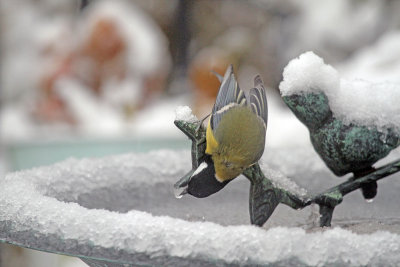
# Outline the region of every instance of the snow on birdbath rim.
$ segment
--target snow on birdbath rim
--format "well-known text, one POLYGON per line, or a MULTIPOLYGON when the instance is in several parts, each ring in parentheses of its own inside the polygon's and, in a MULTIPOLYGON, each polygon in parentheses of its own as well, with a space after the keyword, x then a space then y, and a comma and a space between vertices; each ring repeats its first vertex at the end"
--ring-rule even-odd
POLYGON ((367 235, 358 235, 339 228, 319 232, 309 233, 299 228, 278 227, 267 230, 250 225, 224 226, 209 222, 191 222, 166 216, 154 216, 149 213, 135 210, 124 213, 115 212, 102 209, 91 209, 83 207, 76 203, 59 200, 63 196, 71 194, 79 195, 97 188, 107 186, 111 187, 118 183, 134 183, 138 186, 171 181, 171 187, 175 178, 183 173, 190 164, 188 155, 183 156, 183 152, 169 151, 157 151, 144 154, 131 154, 95 159, 71 159, 54 165, 8 174, 0 183, 0 240, 32 248, 43 241, 40 249, 52 252, 129 262, 145 255, 149 262, 164 257, 212 263, 218 262, 228 265, 233 263, 242 264, 268 264, 276 262, 295 262, 311 265, 322 263, 343 263, 357 265, 364 265, 376 262, 390 263, 400 260, 399 250, 400 236, 386 232, 378 232, 367 235), (34 237, 26 238, 26 232, 35 233, 34 237), (47 243, 52 246, 46 247, 48 236, 56 237, 47 243), (75 241, 64 248, 67 239, 75 241))

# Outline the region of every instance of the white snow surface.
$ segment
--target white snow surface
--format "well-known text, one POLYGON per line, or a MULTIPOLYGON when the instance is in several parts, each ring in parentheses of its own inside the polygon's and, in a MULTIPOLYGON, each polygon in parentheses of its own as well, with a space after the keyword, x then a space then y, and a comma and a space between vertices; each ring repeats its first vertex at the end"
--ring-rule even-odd
POLYGON ((291 60, 285 68, 283 74, 283 80, 279 87, 282 95, 300 94, 307 92, 317 92, 322 91, 330 92, 334 91, 339 87, 340 83, 338 72, 331 66, 324 63, 323 59, 310 51, 300 55, 298 58, 291 60))
POLYGON ((166 216, 154 216, 150 213, 134 210, 123 213, 114 212, 102 209, 90 209, 73 202, 65 202, 59 199, 66 195, 77 197, 85 192, 89 192, 101 187, 111 188, 121 185, 133 184, 139 188, 145 184, 155 184, 170 182, 172 187, 174 181, 185 172, 190 164, 189 153, 163 150, 142 154, 131 154, 95 159, 70 159, 54 165, 10 174, 0 181, 0 223, 8 222, 8 228, 17 233, 25 230, 36 231, 47 235, 54 234, 61 240, 76 239, 78 245, 88 245, 127 251, 131 253, 143 253, 151 257, 171 256, 195 259, 207 259, 213 261, 221 261, 227 264, 238 263, 254 264, 289 263, 298 262, 302 264, 316 266, 335 264, 353 266, 381 264, 393 266, 400 261, 400 235, 382 231, 361 235, 339 228, 309 233, 300 228, 275 227, 268 230, 249 225, 225 226, 209 222, 191 222, 166 216))
POLYGON ((192 110, 187 106, 178 106, 175 111, 175 120, 179 120, 187 122, 192 123, 199 121, 196 116, 192 114, 192 110))
POLYGON ((357 77, 358 78, 376 82, 400 82, 400 51, 398 48, 400 45, 400 31, 389 31, 382 36, 374 43, 370 46, 364 48, 357 51, 348 59, 337 66, 341 74, 345 78, 357 77))
POLYGON ((397 102, 400 98, 400 83, 384 82, 378 82, 378 83, 357 79, 350 80, 340 79, 338 72, 332 66, 325 64, 322 58, 309 51, 292 60, 285 68, 283 74, 283 79, 279 87, 282 95, 301 94, 308 92, 316 92, 321 91, 325 93, 328 98, 330 107, 335 117, 347 124, 353 123, 359 125, 375 127, 383 131, 392 128, 396 130, 400 133, 400 107, 397 102))

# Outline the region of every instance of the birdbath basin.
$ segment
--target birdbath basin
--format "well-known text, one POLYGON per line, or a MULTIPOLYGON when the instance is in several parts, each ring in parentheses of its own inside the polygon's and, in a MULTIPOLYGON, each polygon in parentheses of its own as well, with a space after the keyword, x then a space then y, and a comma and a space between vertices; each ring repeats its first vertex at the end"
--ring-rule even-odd
MULTIPOLYGON (((187 172, 190 161, 190 152, 165 150, 139 154, 130 154, 94 159, 71 159, 49 166, 9 174, 0 180, 0 240, 22 247, 78 257, 90 266, 238 266, 270 265, 279 266, 295 265, 299 266, 318 265, 393 265, 400 262, 400 216, 398 212, 399 194, 398 175, 382 182, 382 191, 371 205, 364 202, 359 194, 349 194, 350 201, 359 209, 345 205, 339 207, 332 224, 340 227, 324 229, 313 227, 317 220, 312 218, 316 213, 311 206, 301 211, 292 210, 284 206, 280 206, 263 228, 249 225, 248 204, 249 182, 241 177, 237 178, 222 191, 206 199, 197 199, 184 196, 185 202, 173 196, 173 183, 187 172)), ((302 185, 309 185, 308 189, 318 191, 321 187, 328 188, 330 175, 313 151, 301 149, 283 149, 266 151, 261 163, 263 170, 288 183, 285 174, 293 177, 302 185), (303 158, 302 165, 294 166, 290 157, 303 158), (313 177, 325 177, 328 179, 315 181, 313 177)), ((295 183, 287 184, 294 190, 301 190, 295 183)))

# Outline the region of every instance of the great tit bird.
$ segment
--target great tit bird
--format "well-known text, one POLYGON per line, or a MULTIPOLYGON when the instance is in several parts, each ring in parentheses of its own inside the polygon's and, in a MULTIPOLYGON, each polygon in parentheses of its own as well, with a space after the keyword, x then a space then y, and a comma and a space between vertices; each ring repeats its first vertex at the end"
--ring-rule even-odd
POLYGON ((265 90, 261 79, 259 75, 254 78, 254 88, 251 89, 248 99, 240 88, 235 78, 233 71, 233 67, 229 66, 221 82, 220 88, 209 120, 206 132, 206 148, 204 160, 191 175, 187 184, 186 192, 193 196, 201 198, 206 197, 220 190, 233 179, 238 176, 248 167, 258 162, 264 151, 268 112, 265 90))

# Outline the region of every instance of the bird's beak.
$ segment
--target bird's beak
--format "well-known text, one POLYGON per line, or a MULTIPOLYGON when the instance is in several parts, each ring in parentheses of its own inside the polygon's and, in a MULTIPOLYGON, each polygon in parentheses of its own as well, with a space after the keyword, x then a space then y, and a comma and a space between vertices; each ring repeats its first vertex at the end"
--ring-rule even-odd
POLYGON ((181 198, 184 195, 188 193, 188 185, 192 177, 195 170, 191 170, 177 182, 175 183, 174 188, 175 197, 177 198, 181 198))

